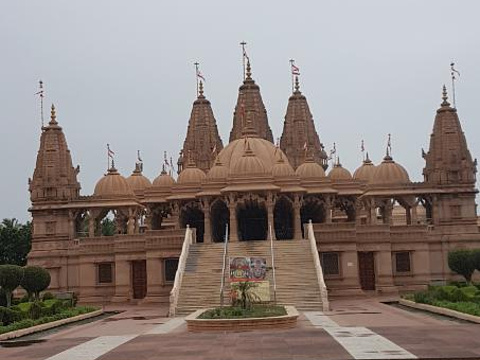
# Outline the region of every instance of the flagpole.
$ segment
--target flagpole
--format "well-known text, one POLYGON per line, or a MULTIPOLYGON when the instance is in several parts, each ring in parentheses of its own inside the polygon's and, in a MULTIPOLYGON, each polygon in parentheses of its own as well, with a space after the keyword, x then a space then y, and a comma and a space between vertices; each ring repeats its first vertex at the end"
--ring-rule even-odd
POLYGON ((246 76, 245 74, 246 72, 245 66, 246 68, 245 61, 245 45, 248 44, 244 41, 243 40, 240 44, 242 47, 242 56, 243 72, 243 80, 245 80, 246 76))
POLYGON ((455 72, 454 65, 455 65, 453 62, 450 64, 451 68, 451 72, 452 90, 452 94, 453 106, 456 110, 456 100, 455 83, 456 78, 455 76, 455 72))
POLYGON ((109 151, 110 153, 109 145, 107 142, 107 172, 108 172, 110 164, 109 157, 110 159, 109 151))
POLYGON ((292 70, 293 70, 294 59, 290 59, 289 61, 291 66, 291 88, 293 94, 294 92, 294 75, 292 70))
POLYGON ((196 73, 195 75, 196 79, 196 95, 198 98, 199 94, 199 82, 198 78, 199 68, 199 64, 200 63, 196 62, 193 64, 195 65, 196 73))

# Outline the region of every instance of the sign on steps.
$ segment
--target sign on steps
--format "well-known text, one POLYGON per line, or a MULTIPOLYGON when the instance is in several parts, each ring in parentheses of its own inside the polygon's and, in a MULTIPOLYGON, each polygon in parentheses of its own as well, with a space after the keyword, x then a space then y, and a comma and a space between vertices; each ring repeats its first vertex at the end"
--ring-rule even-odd
MULTIPOLYGON (((230 267, 230 280, 231 284, 241 282, 254 282, 255 286, 250 290, 260 302, 266 302, 270 301, 269 281, 265 281, 267 268, 266 263, 266 258, 258 257, 232 257, 229 259, 230 267)), ((238 294, 234 291, 230 297, 234 297, 238 294)))

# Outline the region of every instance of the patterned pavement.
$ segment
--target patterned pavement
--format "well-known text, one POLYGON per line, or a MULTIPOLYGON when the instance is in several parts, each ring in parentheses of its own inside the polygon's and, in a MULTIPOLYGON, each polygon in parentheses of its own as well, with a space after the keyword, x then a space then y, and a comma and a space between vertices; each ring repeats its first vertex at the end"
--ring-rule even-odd
POLYGON ((181 318, 172 319, 166 318, 166 309, 153 307, 125 307, 123 313, 91 323, 69 327, 56 332, 40 336, 40 342, 21 347, 0 347, 0 359, 24 360, 122 360, 167 359, 171 360, 210 359, 226 360, 231 359, 296 359, 339 359, 438 359, 463 358, 480 359, 480 325, 467 323, 405 310, 380 303, 377 299, 359 299, 355 300, 337 300, 332 302, 332 311, 328 313, 312 312, 302 313, 297 328, 288 330, 239 332, 187 333, 185 324, 181 318))

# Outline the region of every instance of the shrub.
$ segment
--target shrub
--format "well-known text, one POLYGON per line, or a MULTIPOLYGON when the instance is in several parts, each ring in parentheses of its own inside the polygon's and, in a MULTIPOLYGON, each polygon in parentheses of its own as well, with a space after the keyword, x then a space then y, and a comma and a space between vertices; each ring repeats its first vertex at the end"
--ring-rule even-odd
POLYGON ((470 284, 472 275, 476 268, 475 258, 474 251, 470 250, 456 250, 448 253, 448 264, 451 270, 463 276, 466 280, 468 284, 470 284))
POLYGON ((48 300, 55 299, 55 296, 50 292, 45 292, 43 295, 42 299, 43 301, 48 300))
POLYGON ((49 272, 45 269, 41 267, 37 266, 25 266, 24 269, 24 276, 21 285, 29 294, 34 294, 35 299, 39 301, 39 293, 47 288, 50 284, 51 278, 49 272))
POLYGON ((5 307, 0 307, 0 323, 1 323, 5 326, 9 325, 10 324, 21 320, 25 318, 25 314, 18 309, 9 308, 5 307))
POLYGON ((452 295, 456 289, 459 289, 455 286, 442 286, 435 288, 432 292, 432 296, 436 299, 441 300, 452 301, 452 295))
POLYGON ((418 303, 428 304, 432 304, 433 300, 432 295, 427 292, 418 292, 414 294, 414 301, 418 303))
POLYGON ((6 301, 7 307, 10 307, 11 303, 12 293, 20 284, 22 280, 23 276, 23 270, 20 266, 14 265, 0 265, 0 287, 4 290, 6 301))
POLYGON ((37 301, 36 301, 31 304, 31 305, 28 312, 30 318, 34 320, 36 320, 43 316, 45 313, 41 303, 37 301))

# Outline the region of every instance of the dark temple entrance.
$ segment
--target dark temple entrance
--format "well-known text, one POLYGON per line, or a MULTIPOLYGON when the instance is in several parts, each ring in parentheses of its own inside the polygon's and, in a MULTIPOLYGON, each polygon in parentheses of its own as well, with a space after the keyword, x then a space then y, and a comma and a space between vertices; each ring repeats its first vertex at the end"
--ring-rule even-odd
POLYGON ((132 281, 133 299, 141 299, 145 298, 147 290, 147 283, 146 264, 146 260, 139 260, 137 261, 132 261, 131 265, 132 269, 132 281))
POLYGON ((191 203, 186 205, 182 208, 180 217, 181 219, 181 227, 185 229, 188 224, 192 228, 196 228, 196 242, 204 242, 204 215, 202 211, 197 203, 191 203))
POLYGON ((275 235, 276 239, 280 240, 293 239, 294 232, 293 213, 293 209, 291 201, 285 197, 280 197, 277 201, 274 208, 274 223, 275 235))
POLYGON ((359 273, 360 283, 362 290, 375 290, 375 269, 374 256, 374 252, 358 252, 359 273))
POLYGON ((242 241, 255 240, 265 240, 267 237, 268 225, 267 212, 265 206, 259 204, 256 202, 247 202, 243 205, 241 205, 237 213, 238 219, 238 224, 240 235, 239 239, 242 241))
MULTIPOLYGON (((310 198, 306 198, 300 212, 301 214, 301 221, 302 225, 312 220, 312 223, 325 223, 326 213, 324 205, 318 198, 312 197, 310 198)), ((304 226, 302 226, 302 235, 304 239, 305 237, 304 230, 304 226)))
POLYGON ((211 211, 210 216, 211 214, 212 234, 212 238, 214 242, 224 242, 225 239, 226 225, 229 224, 229 210, 226 204, 222 200, 218 200, 213 203, 211 207, 211 211))

